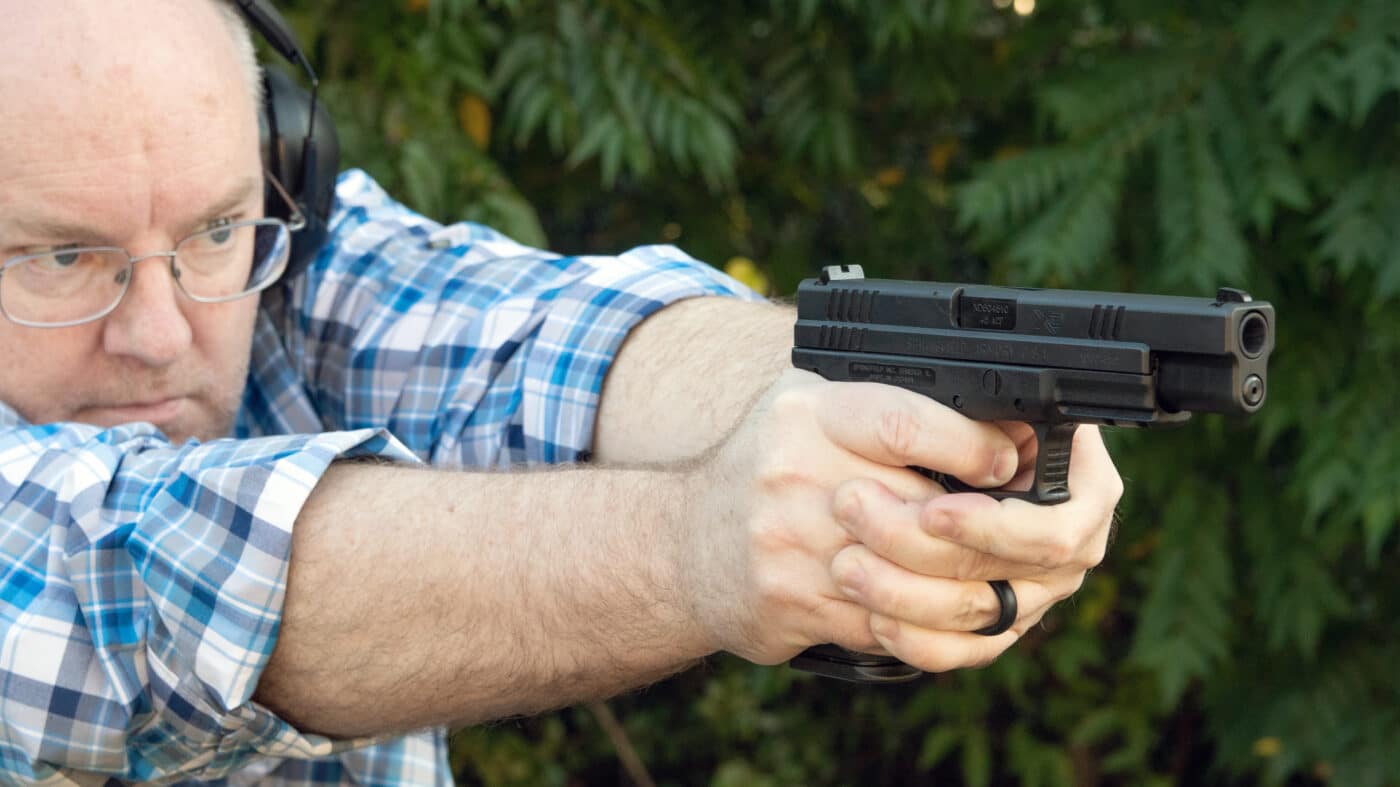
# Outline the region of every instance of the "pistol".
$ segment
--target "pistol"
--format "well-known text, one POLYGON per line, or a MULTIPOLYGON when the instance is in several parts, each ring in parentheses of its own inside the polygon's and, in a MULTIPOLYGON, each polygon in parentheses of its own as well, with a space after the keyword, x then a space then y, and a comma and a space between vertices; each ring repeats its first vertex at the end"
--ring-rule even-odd
MULTIPOLYGON (((1014 497, 1049 506, 1069 500, 1068 475, 1073 434, 1079 424, 1149 427, 1181 424, 1195 412, 1250 414, 1263 407, 1267 392, 1267 363, 1276 339, 1274 308, 1239 289, 1221 288, 1214 299, 1189 297, 868 279, 859 265, 826 267, 819 278, 804 280, 798 290, 793 365, 834 381, 867 381, 893 385, 923 394, 976 420, 1020 420, 1033 426, 1038 444, 1033 480, 1028 491, 976 490, 952 476, 931 475, 950 491, 984 491, 996 498, 1014 497)), ((793 667, 829 677, 861 682, 899 682, 919 677, 920 671, 893 658, 860 653, 832 645, 811 647, 790 662, 793 667)))

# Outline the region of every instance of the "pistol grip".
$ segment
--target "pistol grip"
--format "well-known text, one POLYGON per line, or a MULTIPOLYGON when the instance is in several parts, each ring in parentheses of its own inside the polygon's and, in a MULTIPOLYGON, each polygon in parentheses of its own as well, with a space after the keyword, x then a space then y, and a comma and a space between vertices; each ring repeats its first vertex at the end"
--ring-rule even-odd
POLYGON ((868 654, 846 649, 836 645, 826 644, 808 648, 788 662, 792 668, 831 678, 860 683, 898 683, 910 681, 922 675, 921 671, 892 657, 868 654))
POLYGON ((1038 442, 1034 480, 1029 490, 1019 491, 997 489, 986 490, 970 486, 955 477, 941 473, 935 474, 935 479, 950 492, 979 492, 997 499, 1019 499, 1034 503, 1050 505, 1061 503, 1069 500, 1068 476, 1073 437, 1078 424, 1073 422, 1032 423, 1038 442))

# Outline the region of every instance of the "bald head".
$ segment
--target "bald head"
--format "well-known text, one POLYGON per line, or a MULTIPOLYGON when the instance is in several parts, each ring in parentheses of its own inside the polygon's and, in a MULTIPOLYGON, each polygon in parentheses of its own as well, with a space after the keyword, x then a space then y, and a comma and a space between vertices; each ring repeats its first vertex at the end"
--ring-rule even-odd
MULTIPOLYGON (((237 15, 223 0, 0 0, 0 108, 0 262, 60 246, 117 246, 139 255, 172 249, 183 238, 221 222, 262 216, 262 180, 252 47, 237 15)), ((0 378, 0 398, 33 423, 71 420, 104 423, 119 419, 122 406, 161 401, 160 424, 172 436, 218 436, 225 432, 244 385, 257 299, 198 305, 180 294, 173 271, 158 258, 136 264, 124 300, 102 321, 64 329, 31 329, 0 319, 0 354, 8 368, 0 378)))
POLYGON ((50 0, 42 3, 8 0, 4 26, 0 26, 0 97, 0 137, 28 147, 66 148, 109 139, 117 129, 160 125, 140 116, 155 113, 188 133, 247 137, 250 127, 256 133, 258 76, 255 54, 248 32, 238 13, 224 0, 50 0), (38 125, 17 126, 21 115, 38 125))
MULTIPOLYGON (((153 48, 190 52, 191 48, 239 76, 254 107, 261 105, 263 85, 254 42, 248 24, 232 0, 101 0, 53 0, 43 3, 9 0, 3 15, 6 24, 0 27, 0 45, 8 55, 19 52, 22 59, 26 51, 49 61, 66 59, 86 62, 94 51, 130 49, 129 56, 144 48, 149 54, 153 48), (183 39, 159 38, 158 31, 180 32, 183 39), (65 51, 78 57, 64 58, 65 51)), ((70 71, 72 78, 91 78, 90 70, 80 68, 70 71)))
POLYGON ((249 27, 241 12, 237 10, 232 0, 212 0, 230 32, 244 77, 256 105, 261 105, 263 90, 260 68, 257 61, 256 52, 249 27))

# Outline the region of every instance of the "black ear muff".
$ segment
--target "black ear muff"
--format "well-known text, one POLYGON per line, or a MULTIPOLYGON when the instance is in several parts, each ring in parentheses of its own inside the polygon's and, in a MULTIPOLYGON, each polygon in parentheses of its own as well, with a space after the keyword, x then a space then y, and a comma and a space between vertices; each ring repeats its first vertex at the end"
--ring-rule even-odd
MULTIPOLYGON (((267 68, 264 74, 265 103, 260 123, 263 166, 289 191, 306 221, 306 227, 294 234, 290 257, 284 279, 289 279, 303 272, 326 241, 339 163, 339 143, 332 121, 325 109, 283 71, 267 68)), ((265 189, 265 215, 286 219, 290 218, 290 211, 284 200, 269 183, 265 189)))
MULTIPOLYGON (((306 227, 293 235, 293 244, 284 280, 300 274, 319 252, 326 239, 339 165, 339 142, 332 120, 317 100, 315 73, 284 18, 267 0, 232 0, 251 27, 292 64, 305 70, 312 88, 309 92, 296 84, 287 74, 275 69, 264 69, 265 98, 260 121, 260 139, 264 165, 288 191, 306 220, 306 227)), ((287 219, 291 215, 285 201, 270 184, 265 191, 265 215, 287 219)))

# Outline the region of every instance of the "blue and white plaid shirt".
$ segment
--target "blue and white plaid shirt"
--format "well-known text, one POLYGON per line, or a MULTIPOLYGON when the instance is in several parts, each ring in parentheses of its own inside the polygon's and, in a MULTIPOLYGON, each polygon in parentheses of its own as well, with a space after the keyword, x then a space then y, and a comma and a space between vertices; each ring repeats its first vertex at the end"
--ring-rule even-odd
POLYGON ((563 257, 524 247, 479 224, 439 226, 394 202, 362 171, 341 176, 330 241, 307 274, 265 296, 256 327, 248 385, 233 439, 174 446, 149 424, 109 429, 76 424, 31 425, 0 403, 0 784, 102 784, 108 777, 129 781, 295 784, 450 784, 445 731, 437 730, 366 745, 302 733, 250 699, 278 634, 294 519, 323 471, 338 458, 370 455, 448 466, 492 467, 578 460, 589 447, 603 376, 628 331, 650 313, 677 299, 707 294, 757 298, 740 284, 670 247, 645 247, 614 257, 563 257))

